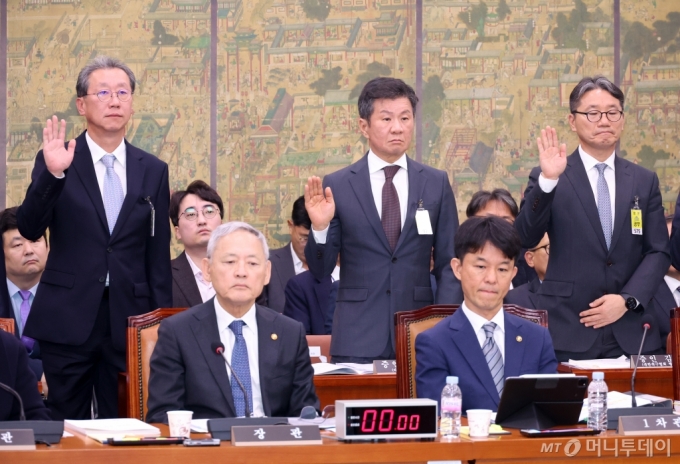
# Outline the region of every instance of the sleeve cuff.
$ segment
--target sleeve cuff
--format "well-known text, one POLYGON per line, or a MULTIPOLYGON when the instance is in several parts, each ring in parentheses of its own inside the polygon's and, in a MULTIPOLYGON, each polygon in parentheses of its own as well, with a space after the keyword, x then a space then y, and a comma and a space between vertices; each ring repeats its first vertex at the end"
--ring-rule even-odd
POLYGON ((326 228, 321 231, 317 231, 312 228, 312 232, 314 237, 315 243, 320 244, 325 244, 327 240, 327 236, 329 228, 329 226, 326 227, 326 228))
POLYGON ((550 179, 545 178, 541 173, 539 176, 538 183, 541 189, 544 193, 548 193, 552 192, 557 185, 559 179, 552 180, 550 179))

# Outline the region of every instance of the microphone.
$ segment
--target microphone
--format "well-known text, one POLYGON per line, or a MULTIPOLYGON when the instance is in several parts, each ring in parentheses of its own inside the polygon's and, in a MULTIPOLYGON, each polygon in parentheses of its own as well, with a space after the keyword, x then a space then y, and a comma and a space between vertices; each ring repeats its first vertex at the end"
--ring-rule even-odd
POLYGON ((0 388, 1 388, 9 393, 14 396, 17 400, 19 404, 20 413, 19 420, 21 421, 25 421, 26 419, 24 409, 23 402, 20 395, 13 389, 7 385, 3 383, 0 382, 0 388))
POLYGON ((212 342, 211 347, 212 351, 218 355, 222 356, 232 375, 232 378, 235 379, 238 384, 244 395, 245 403, 245 417, 248 418, 252 417, 249 404, 249 399, 248 394, 244 386, 234 371, 224 351, 225 350, 224 345, 220 342, 212 342))
POLYGON ((651 328, 655 318, 650 314, 646 314, 641 317, 642 328, 644 329, 642 338, 634 368, 631 378, 631 405, 633 408, 637 407, 637 404, 635 396, 635 383, 636 373, 642 348, 644 343, 647 331, 651 328))

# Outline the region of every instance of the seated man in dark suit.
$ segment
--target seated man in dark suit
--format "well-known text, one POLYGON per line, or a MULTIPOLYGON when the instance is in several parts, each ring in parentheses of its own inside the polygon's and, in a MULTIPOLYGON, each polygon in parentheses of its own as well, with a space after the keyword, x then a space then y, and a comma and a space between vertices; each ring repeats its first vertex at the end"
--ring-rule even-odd
POLYGON ((447 376, 458 376, 463 399, 462 411, 479 408, 497 410, 506 377, 528 374, 556 373, 557 364, 550 335, 547 329, 535 323, 504 312, 502 305, 504 297, 515 274, 514 261, 521 248, 519 237, 512 225, 498 217, 491 216, 484 218, 470 218, 460 226, 455 236, 455 257, 451 264, 454 273, 461 283, 465 300, 455 313, 416 337, 416 388, 418 397, 439 401, 447 376))
POLYGON ((201 268, 202 260, 206 257, 208 241, 213 230, 221 224, 224 214, 223 202, 218 193, 202 180, 196 180, 189 185, 186 190, 175 192, 170 199, 169 214, 174 227, 176 239, 184 245, 184 251, 178 257, 171 261, 173 285, 172 290, 173 307, 191 307, 207 301, 216 295, 211 283, 204 279, 201 268))
POLYGON ((283 314, 302 323, 308 335, 331 335, 332 326, 339 283, 339 263, 340 259, 338 256, 338 264, 331 275, 325 277, 321 280, 317 279, 311 272, 304 272, 290 279, 285 290, 285 306, 283 314))
MULTIPOLYGON (((652 300, 653 313, 657 322, 664 351, 666 350, 667 338, 670 331, 670 311, 675 308, 680 306, 680 272, 671 264, 663 280, 660 284, 652 300)), ((673 215, 668 215, 665 219, 670 237, 672 227, 673 215)))
POLYGON ((298 416, 305 405, 320 408, 313 381, 313 373, 303 325, 268 308, 254 304, 270 276, 267 245, 264 236, 250 225, 240 222, 229 222, 218 227, 209 240, 207 256, 203 262, 203 274, 214 285, 216 296, 212 300, 166 319, 160 324, 157 344, 151 357, 147 422, 164 422, 169 410, 192 410, 195 418, 241 417, 251 410, 254 416, 298 416), (220 342, 234 372, 229 370, 222 356, 216 353, 215 346, 220 342), (234 377, 242 382, 243 390, 234 377))
POLYGON ((526 264, 531 268, 535 270, 536 276, 529 282, 514 288, 509 291, 504 301, 507 304, 514 304, 524 308, 533 309, 544 309, 537 306, 538 302, 537 293, 544 278, 547 271, 550 247, 548 234, 546 233, 543 238, 536 247, 526 251, 524 254, 526 264))
MULTIPOLYGON (((48 408, 44 405, 37 388, 37 380, 28 364, 28 357, 25 346, 13 335, 0 330, 0 383, 4 384, 16 391, 22 399, 26 420, 51 420, 48 408)), ((0 421, 19 420, 20 416, 19 404, 13 395, 3 389, 0 389, 0 421)))
POLYGON ((285 289, 288 282, 291 278, 308 270, 307 260, 304 253, 305 247, 308 241, 311 225, 311 221, 305 207, 304 196, 300 196, 293 204, 291 218, 287 220, 291 239, 285 246, 277 249, 271 250, 269 259, 271 263, 271 278, 269 282, 264 288, 262 293, 258 298, 257 303, 283 313, 285 304, 285 289))
POLYGON ((0 307, 0 317, 7 318, 13 318, 15 322, 16 334, 25 346, 29 356, 29 364, 35 375, 43 383, 43 393, 47 395, 47 386, 44 376, 39 344, 34 339, 24 336, 23 332, 46 264, 49 248, 47 242, 46 233, 35 241, 27 240, 19 233, 16 215, 18 207, 6 208, 0 215, 0 233, 2 237, 6 276, 6 284, 7 294, 0 292, 4 298, 9 297, 4 310, 0 307))

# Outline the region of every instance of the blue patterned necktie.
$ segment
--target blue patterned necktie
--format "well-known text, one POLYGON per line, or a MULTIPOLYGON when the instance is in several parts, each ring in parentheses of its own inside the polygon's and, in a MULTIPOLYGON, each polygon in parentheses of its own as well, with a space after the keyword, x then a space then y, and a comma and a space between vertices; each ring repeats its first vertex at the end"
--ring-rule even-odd
POLYGON ((106 171, 104 181, 103 198, 110 234, 113 231, 124 199, 124 195, 122 185, 119 177, 114 169, 115 156, 111 154, 107 154, 100 159, 106 167, 106 171))
POLYGON ((604 163, 600 163, 594 166, 598 169, 599 174, 597 182, 597 188, 598 200, 597 202, 598 212, 604 235, 607 248, 608 250, 611 244, 612 230, 612 216, 610 196, 607 182, 604 176, 604 171, 608 166, 604 163))
POLYGON ((231 388, 237 417, 244 417, 246 409, 244 393, 241 389, 237 381, 233 378, 235 374, 242 383, 247 393, 249 404, 249 409, 252 415, 253 409, 253 403, 250 372, 248 354, 246 343, 242 331, 245 322, 241 320, 234 320, 229 326, 235 336, 235 341, 233 349, 231 363, 233 371, 231 382, 231 388))
POLYGON ((504 365, 500 350, 496 344, 493 335, 494 331, 497 326, 494 322, 488 322, 481 327, 485 330, 486 340, 482 349, 493 380, 500 398, 504 387, 504 365))

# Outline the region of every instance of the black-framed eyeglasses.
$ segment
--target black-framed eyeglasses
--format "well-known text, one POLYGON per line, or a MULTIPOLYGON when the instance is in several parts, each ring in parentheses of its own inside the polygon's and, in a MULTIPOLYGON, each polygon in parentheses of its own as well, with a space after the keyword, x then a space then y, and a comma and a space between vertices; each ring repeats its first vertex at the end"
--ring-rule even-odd
POLYGON ((108 90, 102 90, 96 93, 90 94, 85 95, 96 95, 98 99, 102 102, 107 102, 113 98, 113 95, 116 95, 121 102, 125 102, 131 99, 132 93, 131 91, 122 89, 115 92, 108 90))
POLYGON ((528 250, 528 251, 535 252, 541 249, 545 249, 546 254, 549 256, 550 252, 550 246, 549 244, 543 246, 528 250))
POLYGON ((599 111, 595 110, 590 111, 586 112, 573 111, 572 114, 578 114, 585 115, 589 122, 599 122, 604 114, 607 118, 611 122, 617 122, 621 119, 623 115, 623 111, 615 110, 611 110, 604 112, 599 111))
MULTIPOLYGON (((179 217, 183 217, 187 220, 192 222, 197 220, 199 212, 200 211, 193 207, 188 207, 185 211, 181 213, 179 217)), ((205 206, 201 211, 205 219, 210 219, 214 217, 219 213, 219 208, 212 206, 205 206)))

